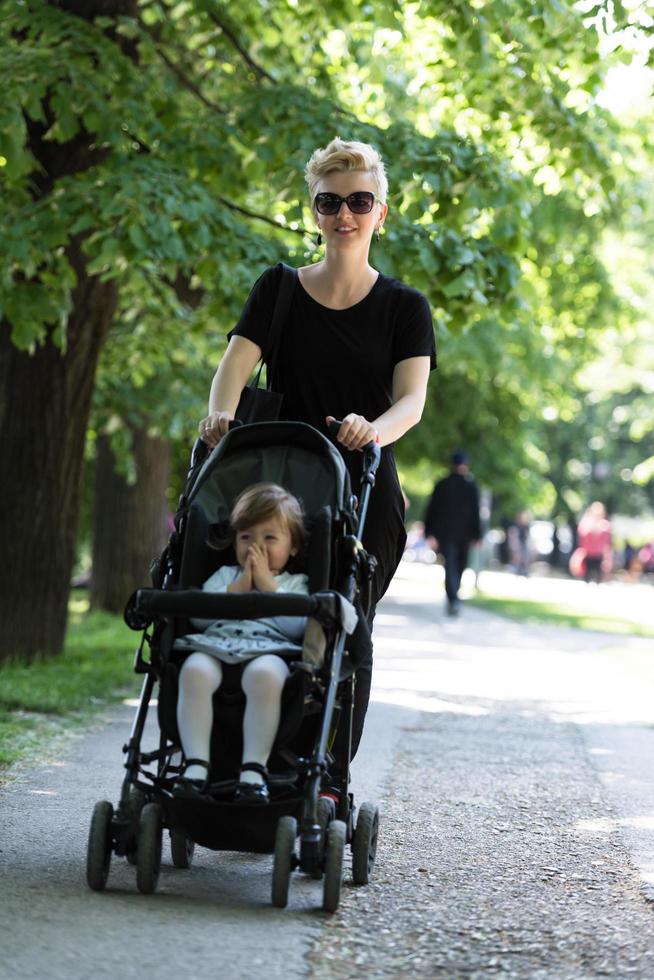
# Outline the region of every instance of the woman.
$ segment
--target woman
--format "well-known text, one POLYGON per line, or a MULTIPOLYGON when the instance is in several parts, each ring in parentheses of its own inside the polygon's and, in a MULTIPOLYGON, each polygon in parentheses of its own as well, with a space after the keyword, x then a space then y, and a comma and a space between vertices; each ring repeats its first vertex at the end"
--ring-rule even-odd
POLYGON ((584 578, 586 583, 593 581, 598 584, 607 578, 611 572, 613 552, 611 524, 607 518, 606 509, 603 503, 595 500, 584 513, 578 526, 578 543, 584 554, 584 578))
MULTIPOLYGON (((361 459, 357 451, 374 439, 382 446, 382 458, 368 512, 363 544, 378 560, 373 590, 372 622, 374 607, 385 592, 401 558, 405 542, 404 505, 393 454, 393 443, 421 419, 429 373, 436 363, 432 322, 428 302, 419 292, 375 270, 368 261, 373 234, 378 236, 387 216, 387 180, 381 158, 372 145, 335 139, 314 153, 305 168, 313 215, 318 229, 318 244, 325 243, 324 259, 299 269, 291 309, 283 328, 270 387, 284 395, 281 418, 306 422, 324 432, 333 417, 343 421, 337 439, 356 489, 360 483, 361 459)), ((228 430, 243 388, 262 354, 281 278, 281 269, 269 268, 255 284, 212 383, 208 416, 199 423, 200 435, 213 448, 228 430)), ((372 649, 367 662, 357 672, 352 757, 359 743, 370 693, 372 649)))

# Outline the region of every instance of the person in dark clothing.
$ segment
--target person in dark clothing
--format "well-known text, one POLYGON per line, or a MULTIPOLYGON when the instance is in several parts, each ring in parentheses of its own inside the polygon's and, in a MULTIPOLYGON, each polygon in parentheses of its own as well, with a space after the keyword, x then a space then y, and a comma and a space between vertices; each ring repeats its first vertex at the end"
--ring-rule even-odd
MULTIPOLYGON (((363 536, 363 545, 377 560, 369 624, 402 556, 405 542, 404 505, 392 445, 421 419, 429 374, 436 364, 433 325, 428 301, 416 290, 374 269, 368 262, 373 234, 378 237, 387 215, 387 180, 381 159, 373 146, 336 139, 313 154, 306 168, 313 217, 326 252, 321 260, 296 270, 296 283, 288 316, 283 326, 269 386, 284 395, 280 418, 305 422, 327 434, 327 424, 333 417, 343 421, 336 442, 358 492, 361 475, 361 449, 373 439, 383 448, 363 536)), ((253 287, 212 383, 208 415, 200 422, 199 431, 205 442, 213 448, 227 431, 243 389, 264 349, 282 276, 280 265, 267 269, 253 287)), ((360 740, 370 692, 372 665, 372 644, 366 660, 357 671, 352 740, 352 758, 360 740)), ((333 755, 339 754, 339 731, 333 755)))
POLYGON ((459 601, 458 595, 462 574, 468 563, 469 544, 479 541, 481 535, 478 488, 469 472, 468 455, 460 449, 451 456, 451 473, 435 485, 425 516, 425 532, 428 544, 443 555, 445 566, 445 586, 447 598, 447 610, 450 615, 458 615, 459 601))

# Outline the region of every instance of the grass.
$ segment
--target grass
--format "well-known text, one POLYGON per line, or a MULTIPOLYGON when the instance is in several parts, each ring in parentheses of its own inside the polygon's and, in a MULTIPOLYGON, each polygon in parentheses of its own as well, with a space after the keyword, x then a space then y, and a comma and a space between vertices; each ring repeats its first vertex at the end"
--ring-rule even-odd
POLYGON ((84 594, 76 594, 71 601, 69 624, 64 651, 59 657, 38 659, 29 663, 16 659, 0 665, 0 768, 37 758, 48 746, 53 739, 58 739, 86 722, 100 709, 138 691, 138 682, 131 667, 136 634, 131 634, 120 616, 99 612, 88 613, 88 602, 84 594))
POLYGON ((631 636, 654 637, 654 629, 644 624, 625 619, 602 615, 587 611, 576 610, 570 606, 525 599, 507 598, 478 594, 468 600, 467 604, 516 620, 533 624, 560 625, 590 631, 596 631, 631 636))

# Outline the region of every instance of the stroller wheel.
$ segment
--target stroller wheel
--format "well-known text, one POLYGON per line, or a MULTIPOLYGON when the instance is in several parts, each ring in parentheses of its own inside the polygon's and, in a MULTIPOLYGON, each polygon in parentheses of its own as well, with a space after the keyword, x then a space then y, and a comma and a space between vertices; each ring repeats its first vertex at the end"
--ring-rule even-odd
POLYGON ((155 803, 148 803, 143 808, 141 815, 139 829, 137 859, 137 886, 139 891, 144 894, 150 894, 154 892, 157 886, 161 861, 162 839, 162 812, 160 806, 155 803))
POLYGON ((191 865, 193 857, 195 844, 193 840, 186 835, 183 831, 173 828, 170 832, 170 843, 172 860, 175 867, 181 869, 188 869, 191 865))
POLYGON ((370 802, 364 802, 359 809, 352 845, 352 877, 355 885, 368 885, 373 869, 376 855, 379 821, 379 808, 370 802))
POLYGON ((113 805, 107 801, 102 801, 95 804, 89 832, 87 852, 87 881, 90 888, 97 891, 104 890, 109 873, 112 851, 112 838, 111 827, 113 816, 113 805))
POLYGON ((129 796, 129 809, 132 827, 134 828, 134 836, 133 841, 127 849, 126 856, 128 863, 134 866, 137 864, 137 839, 141 813, 146 801, 145 794, 135 786, 131 786, 129 796))
POLYGON ((323 893, 323 909, 328 912, 335 912, 339 906, 342 880, 343 876, 344 853, 347 834, 347 828, 345 822, 338 820, 333 820, 329 825, 326 837, 326 850, 323 893))
POLYGON ((319 848, 319 859, 314 868, 312 873, 312 877, 317 880, 321 880, 324 859, 326 835, 328 826, 334 815, 334 804, 328 799, 322 797, 318 799, 317 808, 317 820, 320 827, 321 838, 319 848))
POLYGON ((288 901, 290 874, 294 866, 295 841, 297 836, 297 820, 291 816, 284 816, 278 821, 275 842, 272 882, 272 904, 279 908, 285 908, 288 901))

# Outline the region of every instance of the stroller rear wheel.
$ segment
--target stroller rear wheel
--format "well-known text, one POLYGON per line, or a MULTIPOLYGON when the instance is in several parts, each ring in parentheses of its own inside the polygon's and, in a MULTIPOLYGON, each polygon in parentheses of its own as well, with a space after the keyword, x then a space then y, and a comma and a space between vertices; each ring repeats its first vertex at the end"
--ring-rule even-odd
POLYGON ((343 873, 344 855, 347 833, 346 824, 340 820, 335 820, 330 823, 327 831, 323 894, 323 909, 328 912, 335 912, 339 904, 343 873))
POLYGON ((275 907, 283 908, 287 906, 290 875, 295 863, 295 843, 297 835, 297 820, 291 816, 284 816, 278 821, 275 842, 272 882, 272 903, 275 907))
POLYGON ((148 803, 142 809, 139 828, 137 860, 137 886, 139 891, 144 894, 150 894, 154 892, 157 886, 160 871, 162 844, 162 814, 161 807, 155 803, 148 803))
POLYGON ((113 816, 113 805, 107 801, 102 801, 95 804, 89 832, 87 852, 87 881, 90 888, 97 891, 104 890, 109 873, 112 851, 112 838, 111 827, 113 816))
POLYGON ((172 860, 175 867, 181 869, 188 869, 191 865, 193 857, 195 844, 193 840, 187 836, 184 832, 178 829, 170 829, 170 843, 172 860))
POLYGON ((375 861, 378 837, 379 817, 378 807, 371 803, 365 801, 361 806, 358 813, 352 846, 352 877, 355 885, 365 885, 369 883, 375 861))

